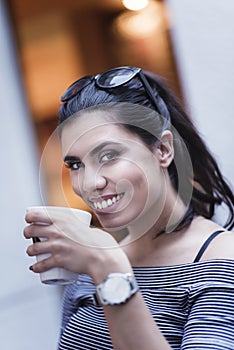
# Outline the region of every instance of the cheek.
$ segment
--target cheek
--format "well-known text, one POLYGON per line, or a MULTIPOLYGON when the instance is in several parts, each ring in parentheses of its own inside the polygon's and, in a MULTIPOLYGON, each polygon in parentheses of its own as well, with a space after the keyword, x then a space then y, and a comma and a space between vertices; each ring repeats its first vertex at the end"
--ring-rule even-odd
POLYGON ((150 164, 146 164, 144 168, 143 167, 136 169, 133 177, 132 178, 132 185, 134 189, 135 200, 141 202, 142 205, 144 205, 145 209, 155 204, 163 196, 164 188, 164 177, 160 168, 156 165, 150 164))
POLYGON ((138 163, 129 162, 123 163, 118 165, 118 167, 115 172, 115 179, 114 181, 116 185, 116 193, 124 192, 127 197, 129 202, 133 200, 142 201, 146 201, 148 194, 150 190, 150 182, 148 178, 147 172, 145 171, 144 167, 138 163))
POLYGON ((122 161, 124 162, 119 162, 117 166, 116 167, 111 169, 111 174, 110 174, 113 181, 114 182, 115 182, 119 189, 121 189, 124 191, 129 190, 129 187, 132 188, 136 186, 141 185, 146 179, 146 177, 143 168, 136 163, 128 161, 122 161))
POLYGON ((78 194, 76 195, 81 196, 81 192, 79 183, 79 179, 78 172, 76 171, 74 171, 70 173, 70 180, 72 188, 75 194, 78 194))
POLYGON ((152 191, 152 188, 155 188, 155 185, 160 178, 160 170, 157 165, 152 162, 151 163, 147 160, 146 160, 141 163, 136 164, 132 167, 131 171, 129 171, 130 175, 129 175, 132 180, 134 187, 138 189, 138 187, 144 187, 144 190, 148 189, 149 192, 152 191))

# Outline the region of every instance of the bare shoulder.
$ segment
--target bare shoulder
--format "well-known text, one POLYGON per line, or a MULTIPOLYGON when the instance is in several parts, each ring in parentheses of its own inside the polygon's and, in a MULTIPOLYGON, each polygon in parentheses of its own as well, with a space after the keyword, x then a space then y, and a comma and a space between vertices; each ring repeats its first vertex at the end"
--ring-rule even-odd
POLYGON ((211 237, 214 232, 220 231, 220 233, 213 238, 209 243, 201 257, 200 261, 216 259, 229 259, 234 260, 234 232, 227 230, 218 224, 211 220, 200 216, 194 219, 191 226, 187 236, 190 240, 190 245, 192 248, 192 253, 195 257, 205 242, 211 237), (195 253, 194 248, 197 252, 195 253))
POLYGON ((227 231, 223 229, 224 231, 222 232, 213 239, 205 251, 201 258, 201 260, 222 259, 234 259, 234 232, 231 231, 227 231))

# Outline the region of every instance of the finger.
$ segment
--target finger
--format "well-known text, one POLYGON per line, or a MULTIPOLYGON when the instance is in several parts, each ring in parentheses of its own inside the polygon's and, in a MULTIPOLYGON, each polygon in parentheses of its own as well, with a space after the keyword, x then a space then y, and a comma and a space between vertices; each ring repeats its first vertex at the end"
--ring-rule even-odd
POLYGON ((54 259, 52 257, 48 257, 48 258, 41 260, 41 261, 34 264, 30 266, 30 270, 31 270, 36 273, 39 273, 44 272, 54 267, 56 267, 55 262, 54 264, 54 259))
POLYGON ((34 256, 42 254, 51 254, 51 251, 50 246, 47 241, 36 241, 38 242, 34 243, 27 248, 26 253, 30 256, 34 256))
POLYGON ((39 237, 43 237, 48 239, 49 237, 54 236, 54 233, 52 229, 52 225, 44 225, 34 224, 30 224, 24 228, 24 237, 27 239, 39 237))
POLYGON ((27 208, 26 210, 25 221, 29 223, 33 223, 50 224, 52 223, 51 213, 48 212, 47 207, 33 207, 31 208, 27 208))
POLYGON ((53 241, 47 240, 40 240, 29 246, 28 247, 26 251, 29 256, 33 256, 37 255, 46 254, 55 255, 53 256, 57 259, 60 255, 61 257, 61 251, 64 249, 69 249, 69 246, 62 241, 60 240, 51 240, 53 241))

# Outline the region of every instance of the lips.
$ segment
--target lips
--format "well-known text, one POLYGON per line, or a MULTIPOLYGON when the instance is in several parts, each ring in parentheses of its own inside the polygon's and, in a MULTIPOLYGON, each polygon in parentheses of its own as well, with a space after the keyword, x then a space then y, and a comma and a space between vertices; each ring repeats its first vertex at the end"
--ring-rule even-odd
POLYGON ((97 210, 103 210, 110 207, 116 203, 123 197, 124 193, 123 193, 116 195, 109 198, 105 198, 105 199, 100 198, 99 200, 93 201, 90 202, 93 208, 97 210))

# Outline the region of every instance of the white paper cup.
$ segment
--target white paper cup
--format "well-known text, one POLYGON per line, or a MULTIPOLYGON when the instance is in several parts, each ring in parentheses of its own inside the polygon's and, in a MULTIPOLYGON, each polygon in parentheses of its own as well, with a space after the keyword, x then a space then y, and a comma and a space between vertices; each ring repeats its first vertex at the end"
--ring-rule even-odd
MULTIPOLYGON (((40 273, 40 278, 42 283, 50 285, 65 285, 75 283, 77 279, 77 274, 63 268, 56 267, 47 271, 40 273)), ((91 220, 92 216, 89 212, 83 210, 72 208, 55 207, 57 208, 55 209, 68 210, 78 218, 79 220, 88 225, 90 225, 91 220)), ((49 254, 41 254, 36 256, 37 263, 49 257, 51 255, 49 254)), ((49 206, 43 207, 45 206, 38 206, 36 207, 30 207, 33 208, 44 208, 44 209, 48 208, 48 216, 49 214, 49 206)), ((37 224, 43 225, 47 225, 44 223, 38 222, 34 222, 37 224)), ((45 238, 38 237, 37 240, 43 241, 45 238)))

